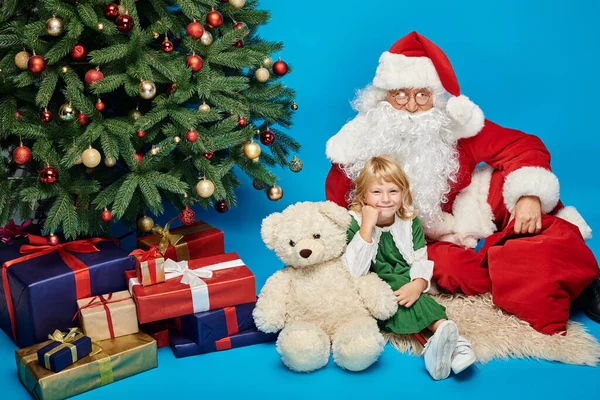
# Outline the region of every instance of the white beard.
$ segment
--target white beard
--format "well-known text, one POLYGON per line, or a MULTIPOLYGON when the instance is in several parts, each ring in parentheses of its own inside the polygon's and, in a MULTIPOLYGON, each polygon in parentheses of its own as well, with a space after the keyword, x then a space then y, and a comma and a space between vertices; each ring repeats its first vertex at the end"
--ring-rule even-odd
MULTIPOLYGON (((441 205, 447 201, 447 195, 450 190, 450 182, 455 182, 459 167, 456 141, 448 128, 451 120, 441 108, 433 108, 428 111, 414 114, 404 111, 394 109, 387 101, 379 101, 376 106, 366 113, 368 122, 369 130, 358 135, 359 139, 352 145, 361 150, 361 158, 352 163, 341 166, 346 175, 354 181, 370 157, 382 155, 389 155, 400 163, 409 179, 414 202, 419 216, 426 227, 430 227, 436 222, 440 221, 442 216, 441 205)), ((354 195, 354 189, 350 194, 351 199, 354 195)))

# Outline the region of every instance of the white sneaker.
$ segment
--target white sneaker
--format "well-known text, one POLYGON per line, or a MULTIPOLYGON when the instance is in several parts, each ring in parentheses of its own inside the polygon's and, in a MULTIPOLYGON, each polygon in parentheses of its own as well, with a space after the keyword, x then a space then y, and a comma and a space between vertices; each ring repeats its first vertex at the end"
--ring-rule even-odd
POLYGON ((451 369, 451 360, 453 352, 457 346, 458 336, 458 329, 454 322, 450 321, 444 321, 438 328, 434 335, 428 341, 425 345, 423 352, 426 369, 434 380, 446 379, 450 375, 451 369))
POLYGON ((456 346, 452 354, 451 361, 451 366, 454 373, 457 374, 463 371, 476 362, 476 357, 471 344, 467 339, 462 336, 459 336, 456 346))

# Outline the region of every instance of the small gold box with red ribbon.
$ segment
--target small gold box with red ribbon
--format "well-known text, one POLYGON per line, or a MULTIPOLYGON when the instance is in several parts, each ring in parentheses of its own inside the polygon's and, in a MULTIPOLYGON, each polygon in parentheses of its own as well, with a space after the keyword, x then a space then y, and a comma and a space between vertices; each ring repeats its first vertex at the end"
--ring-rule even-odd
POLYGON ((154 234, 149 236, 138 238, 138 247, 145 250, 149 250, 156 246, 164 258, 179 261, 187 260, 216 255, 224 253, 224 235, 222 231, 204 222, 200 221, 193 224, 176 228, 170 228, 171 219, 164 227, 155 226, 153 230, 154 234))
POLYGON ((129 292, 126 290, 124 291, 91 297, 77 301, 79 309, 77 313, 82 327, 85 334, 95 341, 99 341, 137 333, 139 329, 136 312, 136 306, 129 292))
POLYGON ((131 256, 135 256, 136 260, 136 277, 142 286, 148 286, 157 284, 165 281, 165 277, 164 264, 165 260, 162 256, 157 246, 154 246, 148 250, 137 249, 130 253, 131 256))
POLYGON ((137 279, 134 271, 126 272, 130 292, 136 302, 139 322, 143 324, 180 316, 252 302, 256 300, 256 288, 254 275, 236 253, 229 253, 220 255, 185 261, 176 262, 167 258, 165 262, 166 282, 161 284, 143 287, 137 279))

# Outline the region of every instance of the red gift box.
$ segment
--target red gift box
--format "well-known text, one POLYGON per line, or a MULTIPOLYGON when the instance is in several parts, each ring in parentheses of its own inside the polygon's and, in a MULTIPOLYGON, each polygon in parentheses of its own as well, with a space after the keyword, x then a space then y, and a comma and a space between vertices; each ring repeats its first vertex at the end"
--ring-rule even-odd
POLYGON ((140 326, 140 330, 145 333, 149 335, 155 339, 157 343, 157 347, 160 348, 169 346, 169 335, 174 332, 178 332, 177 324, 175 319, 170 319, 165 321, 159 321, 146 324, 140 326))
POLYGON ((166 282, 159 284, 145 287, 141 285, 136 276, 134 271, 128 271, 126 275, 129 285, 129 289, 137 305, 138 320, 142 324, 190 314, 252 302, 256 299, 255 277, 235 252, 176 263, 170 259, 165 261, 166 282))
POLYGON ((166 260, 168 258, 174 260, 179 261, 211 256, 224 253, 224 235, 222 231, 204 222, 200 221, 193 224, 171 229, 169 227, 171 221, 164 226, 166 227, 155 226, 153 235, 138 238, 138 247, 147 251, 156 245, 166 260))

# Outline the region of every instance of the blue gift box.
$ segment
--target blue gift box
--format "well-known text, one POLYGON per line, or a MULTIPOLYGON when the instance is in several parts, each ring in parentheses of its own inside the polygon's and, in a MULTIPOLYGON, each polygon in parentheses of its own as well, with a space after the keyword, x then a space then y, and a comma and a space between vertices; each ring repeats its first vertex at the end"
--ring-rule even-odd
POLYGON ((262 343, 275 341, 278 334, 269 333, 269 334, 258 331, 255 327, 234 335, 223 338, 216 341, 200 345, 189 339, 181 335, 170 335, 170 346, 176 358, 180 358, 220 351, 262 343))
POLYGON ((255 307, 256 302, 252 302, 232 307, 202 312, 180 317, 180 323, 182 335, 200 345, 217 341, 218 340, 255 327, 252 313, 255 307))
POLYGON ((37 351, 38 361, 40 365, 54 372, 59 372, 75 362, 88 355, 92 352, 92 343, 91 338, 78 333, 73 340, 67 343, 62 343, 59 341, 53 341, 48 344, 37 351))
MULTIPOLYGON (((68 331, 73 325, 72 318, 78 310, 75 272, 66 264, 57 251, 6 267, 5 262, 23 257, 19 250, 21 245, 12 245, 0 249, 0 265, 3 265, 0 280, 0 328, 22 348, 45 341, 54 330, 68 331), (7 286, 12 300, 16 337, 13 333, 13 327, 7 302, 7 286)), ((135 265, 134 258, 112 241, 103 241, 93 244, 100 251, 89 253, 70 252, 70 254, 86 266, 83 276, 89 274, 89 281, 79 287, 89 285, 90 292, 88 296, 92 296, 127 290, 125 271, 134 269, 135 265)))

